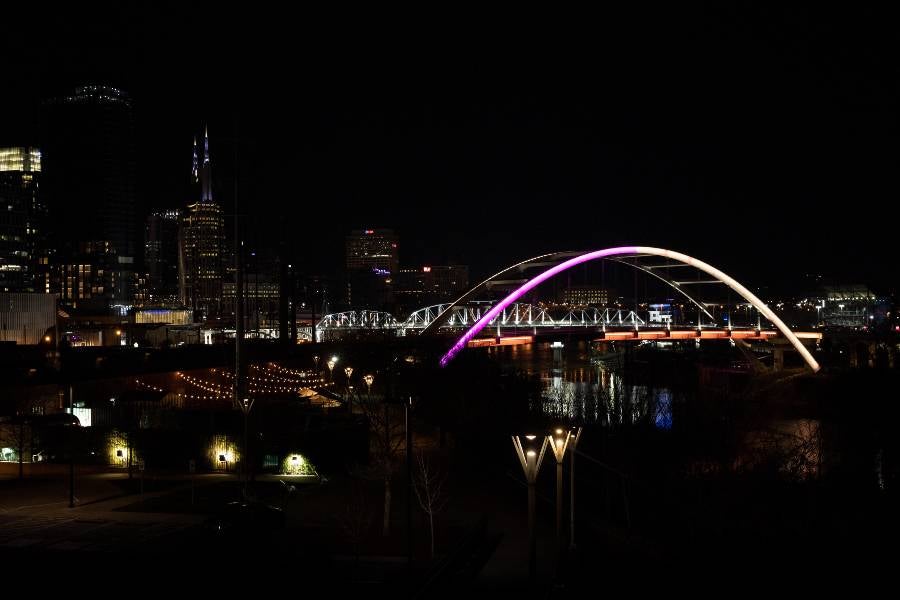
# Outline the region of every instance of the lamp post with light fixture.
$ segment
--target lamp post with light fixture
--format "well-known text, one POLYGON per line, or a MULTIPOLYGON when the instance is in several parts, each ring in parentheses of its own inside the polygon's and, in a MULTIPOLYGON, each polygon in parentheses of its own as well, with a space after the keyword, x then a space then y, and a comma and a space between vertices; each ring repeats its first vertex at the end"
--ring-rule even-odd
POLYGON ((347 379, 346 388, 346 397, 349 409, 352 414, 352 387, 350 383, 353 370, 353 367, 347 366, 344 370, 347 379))
POLYGON ((524 473, 528 489, 528 528, 529 550, 529 576, 532 580, 536 574, 536 539, 534 523, 535 519, 535 484, 548 442, 548 437, 542 437, 540 442, 536 441, 538 436, 529 434, 524 436, 526 442, 522 443, 521 436, 512 436, 512 441, 524 473))
POLYGON ((552 449, 556 462, 556 542, 557 552, 561 546, 563 490, 563 463, 565 455, 570 439, 570 435, 568 431, 561 428, 556 428, 552 435, 548 435, 546 439, 552 449))
POLYGON ((240 405, 244 417, 243 456, 241 457, 242 469, 244 477, 244 486, 243 488, 245 501, 246 500, 250 475, 250 455, 248 443, 248 422, 249 414, 256 399, 244 398, 240 405))
POLYGON ((367 384, 367 394, 369 402, 371 402, 371 387, 374 381, 374 375, 368 374, 363 377, 363 381, 367 384))
POLYGON ((575 476, 574 472, 575 462, 575 455, 582 431, 582 427, 578 426, 569 431, 569 444, 571 445, 570 458, 570 527, 569 550, 574 552, 575 547, 575 476))

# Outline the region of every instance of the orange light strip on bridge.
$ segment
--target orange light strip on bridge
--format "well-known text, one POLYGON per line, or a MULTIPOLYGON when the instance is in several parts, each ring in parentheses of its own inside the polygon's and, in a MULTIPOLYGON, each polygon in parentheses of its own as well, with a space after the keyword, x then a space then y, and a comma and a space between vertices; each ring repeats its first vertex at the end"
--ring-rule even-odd
POLYGON ((499 344, 497 338, 482 338, 471 340, 468 342, 467 346, 471 348, 476 347, 486 347, 495 346, 516 345, 525 344, 533 342, 533 336, 510 336, 499 338, 499 344))
MULTIPOLYGON (((782 337, 779 331, 773 330, 739 330, 713 329, 699 330, 670 330, 606 331, 593 341, 621 341, 684 340, 693 339, 710 340, 733 339, 767 340, 782 337)), ((496 337, 475 339, 468 342, 467 347, 471 348, 526 344, 533 342, 533 336, 511 336, 500 338, 499 344, 496 337)), ((823 336, 821 332, 794 332, 799 339, 821 340, 823 336)))
MULTIPOLYGON (((626 331, 604 332, 595 340, 602 341, 646 340, 710 339, 767 339, 781 337, 780 332, 773 330, 718 330, 674 330, 668 331, 662 330, 626 331)), ((794 332, 797 337, 803 339, 821 339, 823 334, 816 332, 794 332)))

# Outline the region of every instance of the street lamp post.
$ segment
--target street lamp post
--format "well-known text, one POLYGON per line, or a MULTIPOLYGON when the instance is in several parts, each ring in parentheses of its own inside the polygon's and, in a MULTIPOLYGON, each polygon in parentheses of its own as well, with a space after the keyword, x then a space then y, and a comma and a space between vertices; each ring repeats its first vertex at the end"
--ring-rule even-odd
POLYGON ((347 391, 346 396, 349 409, 352 414, 352 387, 350 383, 353 370, 352 366, 347 366, 344 370, 347 380, 347 391))
MULTIPOLYGON (((243 447, 243 455, 241 459, 244 481, 243 491, 245 500, 247 499, 249 476, 250 455, 248 443, 248 422, 249 414, 256 399, 244 398, 240 405, 244 418, 243 447)), ((226 472, 227 470, 227 462, 226 464, 226 472)))
POLYGON ((569 443, 571 444, 570 459, 570 531, 569 550, 574 551, 576 547, 575 544, 575 473, 574 469, 575 465, 575 456, 579 440, 582 433, 582 427, 572 428, 569 434, 569 443))
POLYGON ((74 490, 75 486, 74 465, 74 445, 73 440, 74 426, 70 424, 67 427, 67 438, 69 449, 69 508, 75 508, 75 499, 74 490))
POLYGON ((333 370, 336 364, 337 364, 338 358, 334 355, 327 363, 327 365, 329 369, 329 376, 331 381, 333 381, 333 370))
POLYGON ((537 448, 538 444, 536 435, 525 435, 526 442, 524 446, 519 436, 512 436, 513 445, 522 466, 528 488, 529 573, 529 577, 533 579, 536 575, 536 538, 534 525, 535 517, 535 484, 548 442, 546 437, 542 437, 539 450, 537 448))
MULTIPOLYGON (((67 438, 69 454, 69 508, 74 508, 75 504, 75 498, 74 491, 75 485, 74 452, 74 424, 68 422, 67 429, 67 438)), ((68 390, 69 392, 69 411, 70 415, 74 415, 73 387, 70 382, 68 390)))
POLYGON ((317 376, 319 375, 318 366, 320 359, 319 355, 315 355, 313 356, 315 375, 317 376))
POLYGON ((406 498, 407 568, 410 571, 412 564, 412 493, 414 484, 413 480, 412 461, 412 433, 410 419, 410 411, 412 404, 412 396, 409 396, 404 408, 405 416, 406 474, 407 481, 406 498))
POLYGON ((347 366, 344 370, 347 380, 347 385, 349 389, 350 383, 350 379, 352 375, 353 371, 353 367, 347 366))
POLYGON ((563 463, 566 451, 570 440, 570 436, 569 432, 561 428, 556 428, 553 433, 546 438, 552 449, 556 462, 556 547, 558 552, 561 547, 561 543, 563 491, 563 463))
POLYGON ((367 393, 368 401, 371 402, 371 387, 374 381, 374 377, 372 374, 368 374, 363 377, 363 380, 367 386, 367 393))

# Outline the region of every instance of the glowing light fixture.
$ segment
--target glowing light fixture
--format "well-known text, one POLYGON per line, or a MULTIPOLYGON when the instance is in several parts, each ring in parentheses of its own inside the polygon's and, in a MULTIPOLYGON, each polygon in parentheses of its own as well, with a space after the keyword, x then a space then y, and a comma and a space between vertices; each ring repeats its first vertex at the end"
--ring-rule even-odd
POLYGON ((535 524, 535 505, 536 499, 535 484, 548 443, 547 438, 543 436, 539 448, 534 441, 537 437, 536 435, 524 435, 527 441, 524 445, 519 436, 513 435, 512 440, 513 446, 522 468, 526 480, 528 491, 528 535, 529 557, 529 574, 532 578, 536 572, 536 547, 535 524))

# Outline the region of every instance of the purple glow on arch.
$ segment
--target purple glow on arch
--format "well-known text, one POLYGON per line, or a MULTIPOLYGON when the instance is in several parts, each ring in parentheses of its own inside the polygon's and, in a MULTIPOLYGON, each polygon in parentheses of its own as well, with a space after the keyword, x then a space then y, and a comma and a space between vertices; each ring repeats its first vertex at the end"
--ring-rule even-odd
POLYGON ((692 266, 712 276, 729 287, 745 299, 774 325, 794 347, 814 372, 820 371, 820 366, 809 351, 783 321, 764 303, 744 286, 720 270, 700 260, 678 252, 654 247, 633 246, 606 249, 586 253, 568 260, 541 273, 511 293, 489 311, 458 340, 440 360, 441 367, 445 366, 485 327, 505 309, 528 292, 548 279, 570 268, 589 261, 622 254, 643 254, 664 257, 692 266))
POLYGON ((454 344, 440 360, 441 367, 446 366, 467 344, 474 337, 506 308, 522 297, 526 293, 557 274, 582 263, 601 258, 622 254, 638 253, 639 247, 618 247, 588 253, 575 257, 545 271, 527 282, 510 294, 488 312, 454 344))

